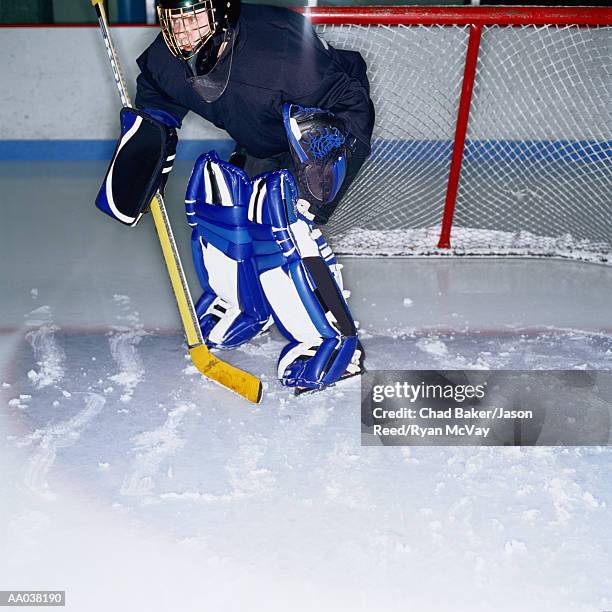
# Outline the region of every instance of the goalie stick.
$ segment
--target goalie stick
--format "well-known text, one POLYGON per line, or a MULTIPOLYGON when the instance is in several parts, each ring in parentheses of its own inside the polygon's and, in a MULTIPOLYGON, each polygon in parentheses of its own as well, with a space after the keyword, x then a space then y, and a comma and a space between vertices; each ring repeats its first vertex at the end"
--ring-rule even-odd
MULTIPOLYGON (((153 198, 150 207, 179 310, 191 358, 195 366, 203 375, 240 395, 253 403, 260 403, 262 396, 262 383, 257 377, 219 359, 210 352, 204 341, 180 259, 161 192, 157 192, 153 198)), ((105 9, 102 0, 91 0, 96 12, 112 70, 123 106, 131 106, 130 99, 110 33, 105 9)))

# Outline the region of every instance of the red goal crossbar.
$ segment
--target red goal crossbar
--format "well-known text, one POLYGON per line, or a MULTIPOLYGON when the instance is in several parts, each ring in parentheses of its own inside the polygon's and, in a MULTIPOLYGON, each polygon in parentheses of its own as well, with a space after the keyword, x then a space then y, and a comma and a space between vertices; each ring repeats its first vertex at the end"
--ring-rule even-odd
POLYGON ((532 25, 612 25, 612 8, 602 7, 491 7, 472 6, 468 7, 350 7, 304 8, 296 9, 307 15, 313 24, 342 25, 497 25, 509 26, 532 25))
POLYGON ((414 25, 469 26, 469 35, 461 89, 441 231, 438 243, 438 248, 450 248, 450 238, 461 170, 475 77, 478 61, 482 28, 486 26, 542 26, 546 25, 565 26, 612 26, 612 8, 602 7, 558 7, 554 8, 540 7, 358 7, 310 8, 296 9, 308 16, 314 25, 358 25, 409 26, 414 25))

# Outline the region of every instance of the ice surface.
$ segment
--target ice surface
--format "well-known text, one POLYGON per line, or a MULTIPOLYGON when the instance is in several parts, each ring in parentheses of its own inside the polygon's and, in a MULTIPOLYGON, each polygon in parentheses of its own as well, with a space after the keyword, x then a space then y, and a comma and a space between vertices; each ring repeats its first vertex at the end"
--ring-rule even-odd
MULTIPOLYGON (((45 357, 28 341, 29 330, 13 347, 2 367, 4 410, 0 426, 4 439, 0 521, 4 525, 2 577, 13 588, 66 588, 69 610, 112 610, 118 597, 128 598, 123 609, 250 610, 371 610, 375 609, 480 610, 597 610, 609 606, 610 512, 610 449, 365 448, 359 445, 359 382, 353 379, 326 392, 295 398, 275 380, 274 364, 284 341, 274 331, 227 355, 231 362, 262 375, 267 399, 255 408, 205 380, 189 364, 180 334, 142 333, 137 316, 126 320, 129 307, 124 300, 117 307, 117 325, 102 334, 54 330, 52 346, 62 346, 62 373, 52 383, 41 387, 27 372, 46 367, 45 357)), ((418 330, 391 335, 362 316, 369 368, 612 368, 612 337, 603 333, 551 330, 499 334, 418 330)), ((49 364, 57 363, 54 351, 48 352, 49 364)))
MULTIPOLYGON (((45 182, 47 201, 31 202, 32 178, 15 171, 4 176, 5 223, 0 228, 4 254, 0 266, 5 287, 0 345, 0 588, 66 589, 68 610, 232 611, 237 610, 469 610, 598 611, 612 608, 610 509, 612 453, 609 448, 435 448, 360 447, 360 383, 355 378, 324 392, 295 397, 276 380, 275 363, 284 341, 275 330, 222 357, 263 377, 266 397, 256 408, 200 376, 189 360, 149 220, 133 231, 113 224, 92 211, 93 170, 85 165, 78 178, 62 177, 60 170, 45 182)), ((343 259, 353 312, 361 322, 368 369, 612 369, 612 267, 548 260, 343 259)), ((174 207, 175 232, 185 255, 187 230, 174 207)))

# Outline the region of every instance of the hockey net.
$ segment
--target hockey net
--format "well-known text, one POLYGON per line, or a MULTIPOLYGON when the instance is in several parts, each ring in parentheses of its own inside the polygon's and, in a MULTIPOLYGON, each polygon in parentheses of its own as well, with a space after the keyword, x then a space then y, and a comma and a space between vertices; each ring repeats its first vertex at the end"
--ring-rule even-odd
POLYGON ((456 8, 429 8, 369 8, 313 9, 310 16, 321 36, 335 47, 359 51, 367 62, 376 117, 372 154, 327 227, 326 234, 338 253, 378 255, 473 254, 558 256, 612 263, 612 139, 610 50, 612 39, 612 9, 456 8))

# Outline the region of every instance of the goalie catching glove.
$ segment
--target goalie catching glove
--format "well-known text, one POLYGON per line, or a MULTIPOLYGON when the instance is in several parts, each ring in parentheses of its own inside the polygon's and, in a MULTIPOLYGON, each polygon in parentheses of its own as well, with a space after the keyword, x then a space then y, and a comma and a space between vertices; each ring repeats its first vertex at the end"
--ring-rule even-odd
POLYGON ((124 107, 120 113, 121 134, 101 188, 96 199, 96 206, 108 215, 126 225, 134 226, 148 208, 153 197, 157 191, 163 192, 168 175, 172 168, 177 142, 176 128, 180 126, 174 117, 162 111, 145 111, 124 107))
POLYGON ((316 224, 325 224, 334 209, 329 206, 338 194, 346 176, 347 168, 347 157, 350 153, 349 136, 343 121, 332 112, 318 108, 305 108, 295 104, 285 103, 283 107, 283 119, 295 168, 300 197, 308 202, 316 224))

